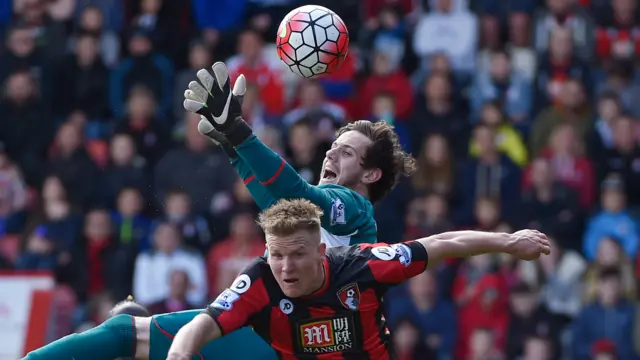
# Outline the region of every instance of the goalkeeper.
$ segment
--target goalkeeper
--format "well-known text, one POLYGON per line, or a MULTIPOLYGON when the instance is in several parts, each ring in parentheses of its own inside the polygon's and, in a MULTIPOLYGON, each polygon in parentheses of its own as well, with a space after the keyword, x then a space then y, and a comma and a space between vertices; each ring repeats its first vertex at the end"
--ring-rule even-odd
POLYGON ((338 137, 324 159, 319 185, 315 186, 309 184, 284 160, 260 141, 241 117, 241 102, 246 86, 245 78, 240 74, 231 92, 228 71, 224 63, 218 62, 212 66, 213 76, 204 68, 197 73, 199 82, 192 81, 185 93, 185 109, 201 115, 199 131, 219 144, 226 152, 260 208, 265 209, 282 198, 304 198, 321 207, 324 213, 322 228, 322 241, 330 247, 375 242, 377 233, 373 213, 373 203, 382 198, 396 185, 401 175, 410 175, 414 168, 414 160, 400 147, 395 130, 384 122, 357 121, 341 128, 337 133, 338 137))
MULTIPOLYGON (((226 65, 217 63, 212 66, 214 77, 206 70, 200 70, 197 75, 201 83, 191 82, 185 94, 185 108, 203 116, 199 126, 200 132, 211 138, 224 148, 260 207, 265 209, 281 198, 306 198, 320 206, 326 214, 323 218, 322 241, 330 247, 365 242, 375 242, 376 232, 372 203, 380 199, 394 187, 401 175, 408 175, 413 171, 414 161, 400 148, 394 129, 383 122, 358 121, 341 128, 331 150, 327 152, 318 186, 309 185, 279 156, 258 140, 241 117, 240 105, 245 88, 244 76, 239 76, 232 93, 226 65)), ((49 359, 54 357, 99 360, 111 360, 115 357, 134 356, 139 359, 164 360, 171 343, 172 336, 200 312, 196 310, 145 317, 133 317, 122 315, 112 318, 100 326, 85 333, 68 336, 29 354, 25 360, 49 359), (100 355, 95 352, 96 343, 109 350, 100 355)), ((275 354, 264 341, 254 341, 255 334, 248 328, 226 335, 222 341, 213 341, 204 347, 196 359, 234 358, 239 359, 276 359, 275 354)))

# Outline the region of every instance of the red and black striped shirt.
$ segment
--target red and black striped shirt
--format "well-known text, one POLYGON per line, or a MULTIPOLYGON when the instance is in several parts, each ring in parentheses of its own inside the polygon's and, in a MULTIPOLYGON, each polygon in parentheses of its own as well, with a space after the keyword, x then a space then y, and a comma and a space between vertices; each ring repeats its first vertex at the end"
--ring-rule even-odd
POLYGON ((237 277, 230 288, 226 290, 212 303, 207 307, 206 312, 215 319, 224 335, 245 326, 252 326, 257 333, 274 348, 280 358, 284 360, 305 359, 350 360, 389 360, 389 337, 384 320, 382 298, 388 288, 423 272, 426 268, 429 259, 426 250, 419 242, 412 241, 393 245, 381 243, 373 244, 362 244, 346 247, 328 248, 325 260, 326 279, 324 287, 311 297, 299 298, 287 298, 277 283, 265 258, 258 258, 237 277))

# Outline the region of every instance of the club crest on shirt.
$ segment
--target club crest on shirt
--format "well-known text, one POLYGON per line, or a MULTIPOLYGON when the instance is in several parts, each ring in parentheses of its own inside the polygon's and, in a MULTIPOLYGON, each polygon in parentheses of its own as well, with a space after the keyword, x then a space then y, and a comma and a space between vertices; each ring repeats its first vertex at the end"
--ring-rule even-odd
POLYGON ((360 292, 357 283, 350 283, 340 289, 337 293, 337 295, 342 305, 346 308, 354 311, 358 310, 360 303, 360 292))

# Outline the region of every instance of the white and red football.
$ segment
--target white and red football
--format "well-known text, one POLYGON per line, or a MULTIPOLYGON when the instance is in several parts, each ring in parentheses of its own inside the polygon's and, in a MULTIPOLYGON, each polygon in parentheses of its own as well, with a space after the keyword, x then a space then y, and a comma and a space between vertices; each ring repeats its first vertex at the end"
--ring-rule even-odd
POLYGON ((293 72, 306 78, 310 78, 333 72, 337 69, 347 56, 349 44, 349 37, 347 27, 339 16, 330 9, 315 5, 304 5, 288 13, 280 24, 276 41, 278 54, 280 58, 289 68, 293 72))

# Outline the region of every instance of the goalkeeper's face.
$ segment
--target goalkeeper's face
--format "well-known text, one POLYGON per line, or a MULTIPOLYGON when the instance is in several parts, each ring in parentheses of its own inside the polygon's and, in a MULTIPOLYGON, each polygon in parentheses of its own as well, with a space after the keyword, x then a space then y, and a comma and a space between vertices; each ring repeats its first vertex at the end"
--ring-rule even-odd
POLYGON ((336 184, 351 188, 355 187, 360 183, 365 181, 366 172, 362 164, 368 147, 372 142, 367 136, 357 131, 349 131, 342 134, 332 145, 331 149, 327 151, 326 156, 323 162, 323 166, 319 183, 322 184, 336 184))

